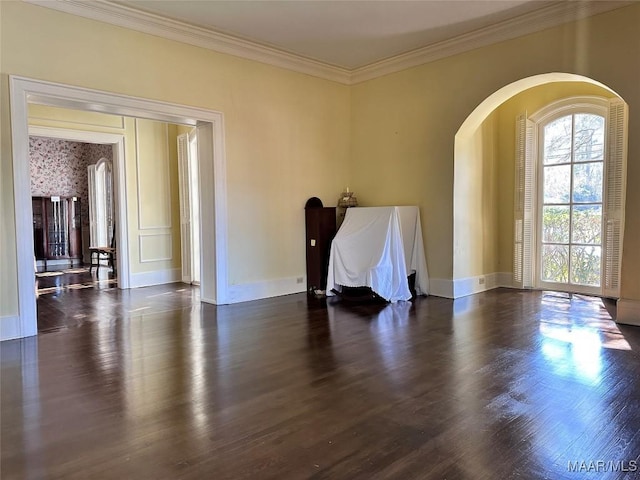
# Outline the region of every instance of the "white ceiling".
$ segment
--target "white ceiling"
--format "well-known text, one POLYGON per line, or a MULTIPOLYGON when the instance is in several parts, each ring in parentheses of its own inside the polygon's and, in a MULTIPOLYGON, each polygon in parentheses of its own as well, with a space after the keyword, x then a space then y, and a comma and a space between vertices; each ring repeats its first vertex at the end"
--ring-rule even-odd
POLYGON ((508 20, 558 2, 543 0, 434 0, 409 1, 399 0, 359 1, 349 0, 335 1, 323 0, 289 1, 271 0, 267 1, 157 0, 128 0, 115 3, 258 43, 311 59, 350 70, 508 20))
POLYGON ((22 0, 29 3, 237 56, 350 85, 501 41, 510 39, 624 6, 638 0, 306 0, 22 0))

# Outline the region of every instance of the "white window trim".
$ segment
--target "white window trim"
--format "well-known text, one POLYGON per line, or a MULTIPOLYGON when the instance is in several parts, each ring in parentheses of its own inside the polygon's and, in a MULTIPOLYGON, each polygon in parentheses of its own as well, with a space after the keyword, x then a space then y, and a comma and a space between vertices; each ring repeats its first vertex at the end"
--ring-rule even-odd
MULTIPOLYGON (((544 168, 540 157, 543 147, 544 136, 542 132, 545 126, 559 118, 582 113, 594 114, 604 118, 604 132, 607 133, 608 100, 598 97, 590 97, 591 102, 582 98, 575 103, 568 99, 564 99, 544 108, 547 114, 542 116, 540 121, 534 121, 537 138, 535 149, 532 153, 535 164, 536 178, 542 180, 544 168)), ((603 286, 594 286, 560 283, 545 281, 541 278, 541 269, 538 263, 542 246, 542 240, 541 235, 536 235, 532 254, 533 276, 534 287, 542 289, 561 291, 565 290, 580 294, 599 295, 603 286)), ((536 187, 536 195, 534 204, 536 219, 536 232, 542 232, 541 199, 543 195, 543 181, 538 181, 536 187)), ((601 271, 600 279, 602 285, 604 262, 604 249, 603 240, 601 240, 602 252, 600 267, 601 271)), ((601 230, 604 235, 604 203, 601 222, 601 230)), ((603 169, 606 169, 606 151, 603 160, 603 169)))
POLYGON ((598 114, 600 114, 606 117, 610 102, 608 98, 597 96, 575 96, 558 100, 550 103, 533 114, 528 117, 537 125, 548 122, 557 117, 574 113, 580 113, 587 109, 591 109, 595 111, 600 110, 598 114))
POLYGON ((565 289, 566 285, 540 281, 540 274, 537 262, 540 243, 536 235, 541 228, 538 212, 542 185, 538 180, 541 175, 541 163, 539 158, 540 144, 542 137, 539 133, 540 128, 559 117, 576 113, 593 113, 603 116, 605 120, 606 146, 604 158, 604 179, 606 186, 609 182, 611 155, 617 155, 617 161, 621 163, 619 175, 620 197, 613 203, 620 203, 621 207, 614 211, 604 203, 608 201, 603 197, 603 241, 601 286, 595 288, 572 285, 571 291, 578 293, 586 293, 619 298, 620 269, 624 226, 624 214, 626 175, 627 124, 627 108, 625 103, 617 98, 612 99, 596 96, 578 96, 565 98, 551 103, 529 116, 522 114, 516 120, 516 174, 514 216, 515 229, 514 248, 514 285, 521 288, 540 288, 561 290, 565 289), (536 193, 533 211, 527 213, 526 200, 527 187, 536 193), (534 215, 533 222, 536 226, 533 235, 525 235, 527 215, 534 215), (606 265, 606 260, 610 254, 609 249, 615 250, 614 264, 606 265), (611 230, 615 232, 613 245, 609 245, 606 238, 611 230), (611 143, 614 136, 619 137, 620 146, 614 147, 611 143), (616 115, 617 122, 611 122, 613 109, 620 110, 616 115), (605 278, 605 272, 608 272, 609 279, 605 278), (621 124, 616 126, 611 123, 621 124))

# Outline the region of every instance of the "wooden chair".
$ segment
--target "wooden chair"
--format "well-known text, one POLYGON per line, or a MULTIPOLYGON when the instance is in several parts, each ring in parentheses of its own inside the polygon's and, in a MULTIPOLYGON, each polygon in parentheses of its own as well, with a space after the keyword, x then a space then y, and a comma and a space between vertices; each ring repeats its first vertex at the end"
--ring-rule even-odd
POLYGON ((101 265, 100 261, 106 258, 108 261, 108 266, 112 268, 114 273, 116 272, 116 264, 115 260, 116 256, 116 244, 115 225, 114 223, 111 246, 97 247, 89 247, 90 255, 90 267, 89 271, 91 272, 93 267, 95 267, 98 272, 101 265))

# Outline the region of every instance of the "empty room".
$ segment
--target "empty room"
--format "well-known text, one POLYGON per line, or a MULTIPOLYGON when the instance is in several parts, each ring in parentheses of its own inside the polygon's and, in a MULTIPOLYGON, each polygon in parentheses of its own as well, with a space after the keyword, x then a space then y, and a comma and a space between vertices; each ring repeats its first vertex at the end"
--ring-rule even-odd
MULTIPOLYGON (((640 193, 640 1, 497 1, 78 1, 0 0, 0 313, 0 478, 362 479, 637 478, 640 465, 640 193), (54 138, 105 146, 82 170, 106 168, 109 197, 99 246, 91 239, 89 214, 76 238, 78 255, 65 275, 81 272, 89 281, 64 283, 47 270, 42 240, 49 234, 70 245, 68 230, 41 227, 41 211, 77 195, 48 189, 60 174, 45 141, 38 154, 51 169, 34 188, 30 168, 30 138, 54 138), (94 266, 91 250, 107 253, 94 266)), ((61 225, 69 219, 53 208, 51 218, 61 225)))

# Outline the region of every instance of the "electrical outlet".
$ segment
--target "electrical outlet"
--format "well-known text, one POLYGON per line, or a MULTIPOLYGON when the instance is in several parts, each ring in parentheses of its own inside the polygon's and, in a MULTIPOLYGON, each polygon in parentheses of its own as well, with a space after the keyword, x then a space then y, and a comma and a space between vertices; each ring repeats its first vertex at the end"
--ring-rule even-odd
POLYGON ((297 277, 296 280, 297 284, 302 284, 303 282, 303 277, 297 277))
POLYGON ((485 283, 485 277, 480 277, 478 280, 479 285, 484 285, 485 283))

